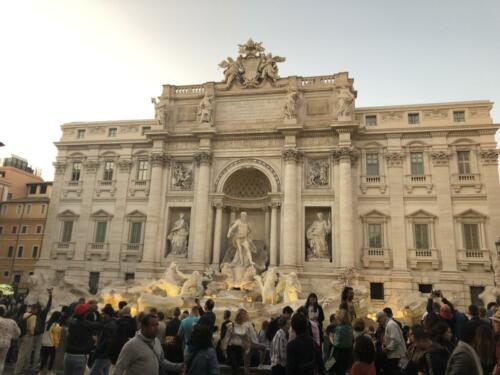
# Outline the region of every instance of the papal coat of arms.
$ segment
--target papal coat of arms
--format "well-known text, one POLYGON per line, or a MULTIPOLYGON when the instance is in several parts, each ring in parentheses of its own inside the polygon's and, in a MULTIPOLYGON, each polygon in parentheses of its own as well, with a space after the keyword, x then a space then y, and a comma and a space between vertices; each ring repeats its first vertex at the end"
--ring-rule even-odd
POLYGON ((279 78, 277 63, 285 61, 285 57, 274 56, 270 53, 266 54, 261 42, 255 42, 250 38, 247 43, 239 45, 239 57, 235 60, 229 57, 218 65, 224 69, 224 81, 226 84, 226 89, 228 89, 236 82, 247 88, 257 87, 263 84, 268 80, 273 86, 279 78))

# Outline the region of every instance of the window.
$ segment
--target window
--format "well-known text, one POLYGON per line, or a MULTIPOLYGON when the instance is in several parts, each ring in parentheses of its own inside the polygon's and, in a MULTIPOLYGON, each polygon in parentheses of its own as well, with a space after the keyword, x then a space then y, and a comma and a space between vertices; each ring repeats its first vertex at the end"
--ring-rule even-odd
POLYGON ((480 250, 479 228, 479 224, 464 223, 462 229, 463 227, 463 234, 464 248, 467 250, 480 250))
POLYGON ((420 124, 419 113, 409 113, 408 116, 408 123, 411 124, 420 124))
POLYGON ((95 243, 104 243, 106 238, 106 234, 107 222, 105 221, 98 221, 97 223, 96 221, 95 238, 95 243))
POLYGON ((19 284, 21 280, 21 276, 23 275, 20 274, 15 274, 14 277, 13 283, 15 284, 19 284))
POLYGON ((19 246, 18 249, 17 257, 20 258, 24 257, 23 256, 24 248, 24 246, 19 246))
POLYGON ((453 118, 454 122, 465 122, 465 111, 454 111, 453 114, 453 118))
POLYGON ((11 258, 14 256, 14 248, 13 246, 9 246, 8 251, 8 257, 11 258))
POLYGON ((150 131, 151 129, 151 127, 149 126, 144 126, 143 128, 142 126, 141 134, 144 135, 145 135, 145 133, 150 131))
POLYGON ((36 228, 36 234, 41 234, 42 232, 42 227, 43 229, 42 225, 37 225, 36 228))
POLYGON ((44 204, 40 206, 40 210, 41 214, 44 214, 46 209, 46 204, 45 206, 44 204))
POLYGON ((27 226, 25 225, 24 224, 21 228, 21 232, 22 234, 26 234, 27 232, 27 226))
POLYGON ((28 214, 32 213, 31 212, 31 204, 27 204, 29 205, 26 205, 26 209, 25 213, 28 214))
POLYGON ((1 210, 1 214, 4 215, 6 214, 7 210, 7 205, 2 205, 1 210))
POLYGON ((135 278, 135 273, 125 273, 125 281, 130 280, 134 280, 135 278))
POLYGON ((384 284, 382 283, 370 283, 370 297, 371 299, 380 300, 384 300, 384 284))
POLYGON ((368 237, 369 247, 372 248, 382 248, 382 224, 368 224, 368 237))
POLYGON ((3 232, 4 227, 2 226, 0 226, 0 235, 4 233, 3 232))
POLYGON ((379 158, 378 153, 367 153, 366 156, 366 172, 367 176, 379 176, 379 158))
POLYGON ((3 277, 8 277, 9 275, 9 271, 5 271, 3 275, 5 276, 3 277))
POLYGON ((479 295, 483 293, 485 289, 483 286, 470 286, 470 290, 471 304, 474 304, 478 306, 483 306, 484 304, 479 296, 479 295))
POLYGON ((71 181, 78 181, 80 180, 81 166, 81 162, 74 162, 72 168, 71 181))
POLYGON ((104 171, 103 180, 106 181, 112 181, 113 177, 114 166, 114 162, 112 161, 105 161, 104 166, 104 171))
POLYGON ((429 228, 428 224, 420 223, 415 223, 414 226, 414 232, 415 248, 418 249, 428 249, 430 248, 429 243, 429 228))
POLYGON ((11 232, 12 234, 16 234, 17 232, 17 226, 12 226, 11 232))
POLYGON ((433 286, 432 284, 418 284, 418 289, 420 293, 423 293, 428 294, 432 292, 433 286))
POLYGON ((142 222, 132 222, 130 226, 130 228, 129 243, 134 244, 139 244, 143 241, 141 241, 142 233, 142 222))
POLYGON ((29 185, 29 193, 32 194, 36 194, 37 186, 38 185, 31 184, 33 185, 29 185))
POLYGON ((61 242, 65 243, 70 242, 71 242, 73 225, 73 221, 64 221, 62 227, 61 242))
POLYGON ((38 256, 38 248, 39 250, 38 246, 33 246, 32 251, 32 258, 36 259, 38 256))
POLYGON ((84 138, 85 136, 85 130, 83 129, 79 129, 77 132, 77 138, 80 139, 84 138))
POLYGON ((424 168, 423 153, 421 152, 411 152, 410 155, 411 171, 411 175, 414 176, 420 176, 424 175, 424 168))
POLYGON ((46 194, 47 190, 47 186, 48 185, 44 184, 40 186, 40 194, 46 194))
POLYGON ((458 167, 459 174, 469 174, 471 173, 470 160, 470 151, 458 151, 457 153, 458 167))
POLYGON ((147 179, 148 165, 148 161, 146 160, 139 160, 138 164, 137 175, 136 181, 146 181, 147 179))
POLYGON ((365 125, 368 126, 376 126, 377 124, 377 116, 375 115, 369 115, 365 116, 365 125))
POLYGON ((21 216, 23 212, 23 206, 21 205, 17 205, 16 208, 16 214, 17 216, 21 216))
POLYGON ((117 128, 109 128, 108 132, 108 136, 111 137, 116 137, 117 133, 117 128))
POLYGON ((93 294, 96 294, 98 290, 98 289, 100 274, 99 272, 90 272, 89 277, 89 292, 93 294))

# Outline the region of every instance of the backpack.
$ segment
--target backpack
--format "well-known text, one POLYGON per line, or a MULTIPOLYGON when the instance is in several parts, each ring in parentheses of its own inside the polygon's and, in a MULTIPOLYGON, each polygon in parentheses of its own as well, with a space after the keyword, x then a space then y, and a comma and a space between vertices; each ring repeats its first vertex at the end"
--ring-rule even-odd
POLYGON ((31 314, 25 318, 24 317, 19 320, 18 325, 19 328, 21 333, 20 332, 20 337, 22 337, 26 335, 27 333, 27 320, 33 316, 35 314, 31 314))

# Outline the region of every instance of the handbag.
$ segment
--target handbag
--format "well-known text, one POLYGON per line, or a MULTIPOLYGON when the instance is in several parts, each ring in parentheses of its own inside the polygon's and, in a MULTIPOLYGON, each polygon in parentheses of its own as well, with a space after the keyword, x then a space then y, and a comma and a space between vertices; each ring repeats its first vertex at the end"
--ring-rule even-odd
POLYGON ((334 356, 334 348, 333 345, 329 356, 327 360, 325 361, 324 366, 327 371, 328 371, 336 364, 336 360, 334 356))

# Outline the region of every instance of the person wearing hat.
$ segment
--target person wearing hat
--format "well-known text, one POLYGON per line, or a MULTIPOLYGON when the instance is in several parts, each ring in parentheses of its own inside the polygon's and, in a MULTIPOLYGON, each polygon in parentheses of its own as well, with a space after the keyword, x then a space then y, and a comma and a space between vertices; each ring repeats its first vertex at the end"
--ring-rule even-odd
POLYGON ((379 311, 376 315, 376 319, 380 326, 384 328, 384 333, 382 349, 386 356, 384 374, 400 374, 400 362, 404 357, 405 359, 406 347, 402 331, 394 320, 387 316, 387 314, 383 311, 379 311))
POLYGON ((64 361, 64 375, 84 375, 88 357, 93 347, 93 332, 102 328, 104 324, 103 322, 92 322, 85 319, 85 317, 89 311, 90 307, 88 304, 78 304, 75 308, 73 316, 69 321, 67 343, 64 361))

